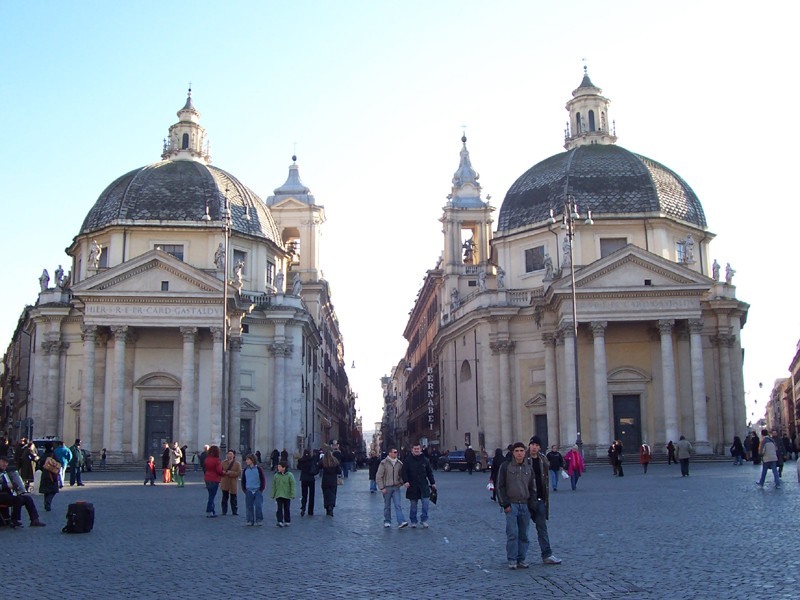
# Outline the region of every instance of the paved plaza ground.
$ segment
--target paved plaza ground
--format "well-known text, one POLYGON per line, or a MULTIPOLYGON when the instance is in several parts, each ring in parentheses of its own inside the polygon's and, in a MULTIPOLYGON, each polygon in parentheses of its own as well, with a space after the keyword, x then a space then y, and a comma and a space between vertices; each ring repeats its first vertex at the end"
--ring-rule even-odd
POLYGON ((4 551, 4 587, 27 597, 204 599, 234 597, 354 599, 391 598, 521 598, 727 599, 765 596, 772 599, 800 597, 797 532, 800 491, 794 461, 786 465, 782 490, 772 489, 770 473, 766 490, 753 486, 761 468, 720 463, 691 465, 691 477, 682 478, 676 465, 652 464, 646 477, 638 464, 627 464, 625 478, 612 478, 609 466, 591 465, 574 493, 564 481, 552 497, 549 530, 554 553, 564 561, 559 567, 541 564, 533 526, 528 571, 508 571, 505 559, 504 517, 485 489, 488 475, 436 472, 440 501, 431 511, 429 530, 382 528, 382 498, 369 493, 366 469, 353 473, 340 490, 334 519, 325 516, 317 489, 317 515, 300 518, 299 499, 292 502, 292 528, 280 529, 274 525, 274 502, 265 499, 265 528, 245 527, 243 495, 239 517, 205 518, 206 491, 199 474, 188 473, 186 488, 162 484, 144 488, 139 473, 95 472, 86 475, 86 488, 66 488, 55 498, 53 512, 43 513, 41 496, 35 497, 47 528, 31 529, 23 511, 24 529, 0 531, 4 551), (94 532, 84 535, 61 534, 67 503, 78 500, 93 501, 97 512, 94 532))

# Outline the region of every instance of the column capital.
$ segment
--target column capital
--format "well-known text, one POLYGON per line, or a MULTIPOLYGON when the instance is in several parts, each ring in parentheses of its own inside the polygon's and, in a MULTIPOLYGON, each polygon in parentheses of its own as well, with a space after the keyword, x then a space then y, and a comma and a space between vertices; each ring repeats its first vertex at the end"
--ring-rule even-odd
POLYGON ((222 327, 211 327, 210 329, 214 342, 222 342, 224 332, 222 327))
POLYGON ((688 322, 688 326, 690 334, 702 334, 704 325, 703 319, 690 319, 688 322))
POLYGON ((81 324, 81 330, 82 334, 81 335, 83 341, 93 342, 92 343, 97 341, 98 333, 98 329, 96 325, 91 325, 81 324))
POLYGON ((551 346, 555 345, 556 339, 556 332, 546 332, 541 335, 541 338, 545 344, 551 346))
POLYGON ((662 336, 671 334, 674 324, 674 319, 662 319, 658 321, 658 327, 659 331, 662 336))
POLYGON ((42 347, 46 355, 57 355, 69 348, 69 343, 58 340, 50 340, 42 342, 42 347))
POLYGON ((512 352, 515 346, 515 342, 511 340, 501 340, 490 343, 490 348, 494 354, 504 354, 512 352))
POLYGON ((730 348, 734 345, 736 340, 736 336, 727 334, 719 334, 719 335, 711 337, 712 346, 713 345, 721 347, 726 347, 730 348))
POLYGON ((234 336, 229 339, 229 350, 232 352, 240 352, 243 342, 243 338, 234 336))
POLYGON ((576 332, 573 324, 571 322, 563 324, 560 328, 560 333, 563 338, 576 338, 576 332))
POLYGON ((130 333, 129 326, 125 325, 114 325, 110 327, 110 328, 115 340, 120 340, 124 342, 126 341, 130 333))
POLYGON ((198 329, 197 327, 180 327, 179 329, 182 335, 185 342, 194 341, 197 335, 198 329))
POLYGON ((292 355, 293 349, 293 345, 288 343, 277 342, 270 345, 268 349, 271 355, 279 357, 288 357, 292 355))
POLYGON ((607 321, 591 321, 591 328, 593 337, 597 338, 605 336, 605 331, 608 325, 607 321))

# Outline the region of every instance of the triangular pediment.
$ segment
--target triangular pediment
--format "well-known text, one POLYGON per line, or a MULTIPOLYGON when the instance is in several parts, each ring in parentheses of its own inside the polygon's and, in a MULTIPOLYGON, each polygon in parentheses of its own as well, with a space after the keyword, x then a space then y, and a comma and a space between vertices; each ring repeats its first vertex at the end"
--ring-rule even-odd
POLYGON ((79 297, 99 295, 128 295, 133 294, 155 296, 166 294, 173 295, 208 295, 219 296, 223 290, 223 282, 214 276, 196 268, 158 249, 154 249, 137 257, 85 279, 72 287, 73 295, 79 297), (168 281, 168 290, 162 290, 162 284, 168 281))
MULTIPOLYGON (((617 289, 628 290, 639 289, 687 287, 691 288, 708 289, 714 283, 711 279, 682 265, 678 264, 633 245, 628 245, 576 272, 575 283, 577 290, 617 289)), ((568 290, 571 284, 569 277, 563 277, 553 285, 554 291, 568 290)))
POLYGON ((291 196, 271 205, 269 210, 278 209, 308 209, 310 205, 309 202, 300 200, 293 196, 291 196))

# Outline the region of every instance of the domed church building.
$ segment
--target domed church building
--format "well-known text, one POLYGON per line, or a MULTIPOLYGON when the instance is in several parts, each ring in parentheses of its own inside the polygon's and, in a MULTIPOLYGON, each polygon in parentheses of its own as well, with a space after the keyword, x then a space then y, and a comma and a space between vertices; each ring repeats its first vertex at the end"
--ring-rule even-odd
MULTIPOLYGON (((451 449, 471 443, 489 451, 536 434, 547 444, 568 447, 580 441, 588 455, 604 456, 611 441, 619 438, 630 453, 646 442, 657 452, 684 434, 699 453, 723 452, 735 435, 744 435, 746 423, 742 371, 741 333, 749 306, 736 298, 731 265, 722 272, 709 247, 715 235, 709 230, 700 200, 685 180, 664 165, 618 146, 607 99, 586 73, 566 106, 569 116, 564 152, 543 160, 521 175, 508 191, 497 216, 497 230, 492 232, 494 208, 484 198, 463 137, 460 163, 443 213, 444 247, 442 259, 425 284, 437 290, 441 309, 436 335, 425 358, 437 371, 428 410, 434 417, 427 429, 413 432, 451 449)), ((408 323, 409 340, 431 323, 408 323)))
POLYGON ((84 448, 97 452, 106 447, 110 463, 137 460, 160 451, 163 443, 176 441, 193 452, 210 443, 241 451, 288 449, 290 455, 334 438, 346 441, 353 428, 352 398, 344 369, 343 344, 328 285, 319 269, 319 236, 326 214, 300 180, 296 161, 290 166, 288 179, 266 202, 230 173, 211 165, 209 146, 190 92, 163 146, 162 161, 125 173, 101 193, 66 252, 71 259, 71 272, 42 273, 39 301, 25 310, 6 358, 7 385, 17 386, 13 437, 54 435, 69 442, 80 436, 84 448))

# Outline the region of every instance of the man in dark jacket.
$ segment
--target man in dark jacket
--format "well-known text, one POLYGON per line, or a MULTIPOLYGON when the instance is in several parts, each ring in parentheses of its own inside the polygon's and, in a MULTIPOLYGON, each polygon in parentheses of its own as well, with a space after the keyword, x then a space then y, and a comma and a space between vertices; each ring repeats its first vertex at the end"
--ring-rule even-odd
POLYGON ((376 476, 378 468, 380 464, 380 460, 375 452, 371 452, 368 461, 367 459, 369 477, 370 487, 370 492, 374 494, 377 492, 376 476))
POLYGON ((549 493, 547 477, 549 466, 546 456, 541 453, 541 439, 537 436, 533 436, 529 442, 529 461, 533 470, 533 491, 529 502, 530 516, 536 526, 538 540, 544 564, 560 564, 561 560, 552 555, 547 527, 547 520, 549 516, 549 493))
POLYGON ((525 561, 528 547, 528 536, 530 512, 528 506, 530 497, 534 491, 533 485, 533 472, 531 464, 526 459, 525 444, 518 442, 513 445, 512 454, 512 459, 503 463, 500 468, 496 488, 499 502, 505 514, 506 520, 506 551, 509 569, 529 568, 525 561))
POLYGON ((403 464, 403 477, 406 489, 406 498, 410 500, 410 518, 411 528, 417 528, 417 505, 420 499, 422 503, 420 522, 422 528, 428 528, 428 518, 429 500, 431 493, 431 489, 435 489, 435 483, 429 461, 422 455, 421 447, 419 443, 413 445, 411 454, 403 464))
POLYGON ((74 486, 77 482, 77 486, 84 486, 81 475, 84 464, 84 455, 81 446, 81 440, 76 438, 74 445, 70 449, 72 456, 71 460, 69 464, 70 468, 70 486, 74 486))
POLYGON ((561 469, 564 467, 564 460, 556 445, 553 445, 550 452, 547 453, 546 457, 549 463, 550 482, 553 492, 557 491, 558 482, 561 469))
POLYGON ((473 473, 475 467, 476 461, 476 454, 473 448, 468 444, 464 453, 465 462, 466 460, 467 470, 470 475, 473 473))

